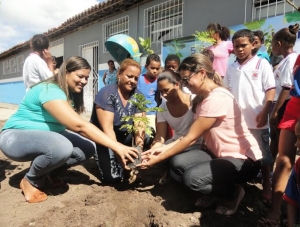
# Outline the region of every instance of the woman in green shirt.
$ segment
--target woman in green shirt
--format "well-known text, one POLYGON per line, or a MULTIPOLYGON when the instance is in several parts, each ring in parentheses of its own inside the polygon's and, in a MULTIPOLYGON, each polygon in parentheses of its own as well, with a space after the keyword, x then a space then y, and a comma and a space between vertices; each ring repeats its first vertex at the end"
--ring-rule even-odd
POLYGON ((80 163, 89 158, 95 154, 95 145, 92 141, 110 148, 116 152, 125 168, 128 169, 126 165, 127 161, 133 161, 133 157, 137 157, 135 148, 128 147, 110 138, 94 125, 82 119, 79 115, 84 111, 83 94, 83 88, 87 83, 91 68, 88 62, 83 58, 75 56, 66 60, 60 68, 59 73, 45 81, 33 86, 26 94, 19 106, 17 112, 10 117, 5 124, 0 134, 0 148, 7 157, 15 161, 25 162, 32 161, 31 166, 25 176, 21 181, 20 186, 27 202, 40 202, 46 200, 48 196, 40 189, 44 186, 46 179, 51 179, 51 174, 57 174, 63 170, 80 163))

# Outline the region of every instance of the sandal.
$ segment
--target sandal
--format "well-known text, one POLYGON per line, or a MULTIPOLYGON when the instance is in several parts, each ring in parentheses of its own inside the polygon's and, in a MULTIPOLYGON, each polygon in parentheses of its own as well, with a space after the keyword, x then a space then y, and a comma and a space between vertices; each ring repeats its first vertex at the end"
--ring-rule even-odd
POLYGON ((278 219, 277 221, 266 218, 260 218, 257 223, 257 227, 280 227, 280 222, 278 219))
POLYGON ((233 208, 231 208, 227 206, 219 204, 216 209, 215 212, 216 213, 228 216, 235 214, 237 210, 239 205, 245 194, 245 193, 244 189, 240 186, 238 186, 238 194, 234 201, 231 202, 234 204, 233 208))
POLYGON ((213 204, 217 199, 218 198, 210 195, 205 195, 200 198, 198 198, 194 205, 197 207, 200 207, 207 208, 213 205, 213 204))

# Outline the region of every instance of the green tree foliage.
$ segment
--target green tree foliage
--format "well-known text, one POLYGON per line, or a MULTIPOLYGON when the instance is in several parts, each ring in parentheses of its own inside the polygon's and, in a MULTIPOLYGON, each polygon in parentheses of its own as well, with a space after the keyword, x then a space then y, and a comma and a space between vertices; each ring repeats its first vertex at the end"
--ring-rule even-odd
POLYGON ((272 49, 271 45, 274 32, 275 31, 273 27, 272 26, 271 24, 267 29, 263 30, 264 38, 265 38, 264 43, 264 47, 265 45, 268 54, 270 55, 272 51, 272 49))
POLYGON ((174 54, 175 54, 180 58, 184 57, 183 56, 183 54, 179 51, 183 49, 184 49, 186 45, 182 42, 176 39, 175 39, 170 43, 167 45, 171 46, 174 50, 174 54))
MULTIPOLYGON (((121 127, 121 129, 125 128, 126 129, 128 133, 134 133, 139 131, 140 130, 145 128, 145 133, 151 137, 153 137, 151 127, 147 125, 149 125, 149 121, 147 117, 145 115, 141 116, 129 115, 130 116, 126 116, 122 117, 121 121, 125 123, 121 127), (130 121, 131 119, 134 123, 135 124, 130 124, 126 123, 130 121)), ((133 99, 128 101, 131 103, 136 106, 137 106, 138 110, 145 113, 150 111, 154 111, 161 112, 166 111, 163 109, 158 107, 148 108, 147 107, 147 103, 148 105, 152 102, 148 100, 141 94, 134 94, 133 99)))
POLYGON ((261 20, 255 21, 247 23, 244 24, 245 27, 250 30, 260 30, 263 25, 265 24, 266 20, 267 19, 263 19, 261 20))
POLYGON ((147 39, 143 39, 142 37, 139 37, 140 44, 144 51, 144 54, 150 55, 148 54, 153 54, 154 52, 151 48, 151 41, 149 36, 147 39))
POLYGON ((201 44, 199 45, 195 45, 195 48, 200 52, 208 46, 215 44, 216 40, 212 38, 212 35, 213 31, 195 31, 195 35, 194 33, 193 35, 196 39, 197 40, 201 42, 201 44))

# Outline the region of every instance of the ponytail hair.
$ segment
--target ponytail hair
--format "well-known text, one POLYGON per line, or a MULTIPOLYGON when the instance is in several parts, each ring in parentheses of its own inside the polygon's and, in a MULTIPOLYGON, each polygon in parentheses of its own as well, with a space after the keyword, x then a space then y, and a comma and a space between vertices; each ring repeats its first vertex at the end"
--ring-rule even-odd
MULTIPOLYGON (((202 54, 194 54, 184 59, 180 65, 178 70, 179 72, 185 70, 187 70, 191 72, 197 72, 201 70, 199 69, 204 69, 208 78, 212 80, 215 84, 219 86, 223 86, 223 82, 222 78, 213 68, 212 63, 208 57, 202 54)), ((201 95, 197 95, 193 100, 193 105, 192 109, 194 113, 196 111, 195 110, 198 104, 200 104, 203 100, 203 96, 201 95)))
POLYGON ((220 24, 216 23, 212 23, 208 25, 206 30, 216 32, 214 33, 218 33, 222 41, 225 41, 229 39, 230 37, 230 31, 228 27, 222 27, 220 24))
POLYGON ((299 24, 295 23, 297 24, 291 25, 287 28, 283 28, 274 34, 273 39, 273 40, 283 42, 281 43, 287 47, 293 47, 295 44, 297 36, 297 34, 299 30, 299 24))

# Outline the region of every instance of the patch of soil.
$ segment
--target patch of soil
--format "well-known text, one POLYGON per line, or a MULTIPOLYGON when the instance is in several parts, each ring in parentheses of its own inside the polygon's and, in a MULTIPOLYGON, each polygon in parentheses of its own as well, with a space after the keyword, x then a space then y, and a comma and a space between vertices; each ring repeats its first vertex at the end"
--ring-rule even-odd
MULTIPOLYGON (((0 226, 9 227, 23 227, 32 226, 45 227, 49 226, 80 227, 142 227, 159 227, 170 226, 193 227, 197 226, 210 227, 251 227, 256 226, 257 219, 266 212, 266 207, 261 203, 261 184, 244 184, 246 194, 236 214, 231 217, 225 217, 214 213, 215 207, 204 209, 195 208, 194 203, 197 198, 197 194, 185 188, 180 184, 171 180, 166 185, 161 185, 157 182, 163 174, 164 167, 159 165, 149 170, 141 170, 138 180, 132 186, 121 183, 113 185, 105 185, 99 181, 96 163, 92 158, 82 165, 70 169, 61 177, 69 186, 61 189, 47 189, 48 200, 42 203, 32 204, 26 203, 19 187, 20 181, 28 169, 30 163, 22 163, 11 161, 0 152, 0 180, 1 184, 0 195, 0 226)), ((4 121, 0 121, 0 128, 2 128, 4 121)))

